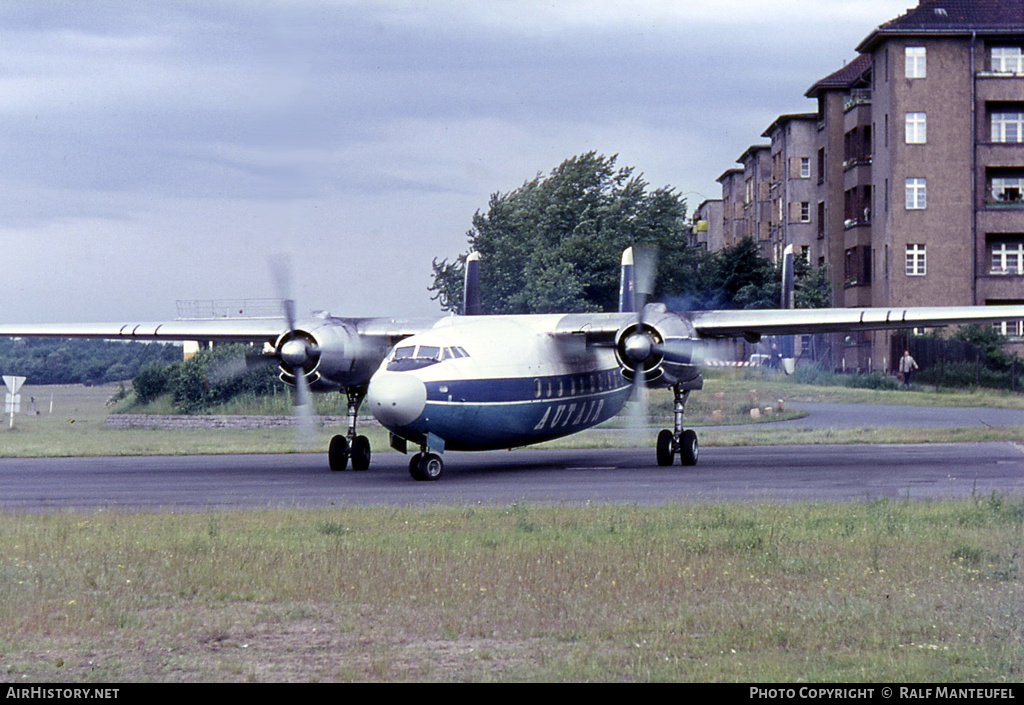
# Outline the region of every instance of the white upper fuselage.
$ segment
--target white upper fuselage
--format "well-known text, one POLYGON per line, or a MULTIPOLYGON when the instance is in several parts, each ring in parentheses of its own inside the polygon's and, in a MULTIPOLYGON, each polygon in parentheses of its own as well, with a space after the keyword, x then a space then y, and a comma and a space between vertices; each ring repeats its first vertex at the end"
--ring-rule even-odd
POLYGON ((561 315, 453 317, 439 321, 433 328, 400 341, 371 380, 367 397, 372 412, 385 427, 404 439, 438 449, 476 450, 505 448, 539 442, 580 431, 618 414, 630 392, 630 383, 622 376, 612 348, 586 346, 581 339, 555 334, 561 315))

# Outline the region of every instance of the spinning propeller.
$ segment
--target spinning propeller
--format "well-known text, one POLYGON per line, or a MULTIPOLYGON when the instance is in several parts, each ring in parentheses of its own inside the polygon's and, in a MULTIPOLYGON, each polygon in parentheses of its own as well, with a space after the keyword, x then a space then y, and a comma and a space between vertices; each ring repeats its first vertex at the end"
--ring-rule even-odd
POLYGON ((633 246, 623 258, 623 280, 622 310, 636 312, 636 322, 627 328, 620 336, 617 345, 620 358, 632 367, 624 373, 636 383, 643 383, 648 373, 656 369, 665 361, 678 364, 689 364, 695 361, 696 341, 689 338, 681 339, 666 339, 655 324, 659 318, 664 318, 665 309, 658 307, 649 307, 646 300, 653 294, 657 263, 657 252, 653 247, 633 246))
POLYGON ((624 332, 618 343, 618 352, 623 361, 632 364, 622 373, 631 380, 633 387, 631 393, 632 404, 628 416, 628 425, 634 433, 638 433, 648 425, 649 413, 646 385, 647 372, 660 363, 655 347, 661 338, 645 319, 646 301, 653 293, 656 272, 657 252, 651 247, 633 246, 623 254, 620 307, 624 311, 634 311, 637 315, 637 321, 624 332))
POLYGON ((314 406, 307 373, 315 367, 320 355, 319 345, 296 327, 296 304, 292 294, 290 261, 283 255, 271 259, 271 269, 287 326, 286 330, 277 340, 272 358, 277 360, 285 373, 294 379, 293 413, 298 420, 297 437, 300 443, 309 444, 316 440, 316 425, 314 419, 314 406))

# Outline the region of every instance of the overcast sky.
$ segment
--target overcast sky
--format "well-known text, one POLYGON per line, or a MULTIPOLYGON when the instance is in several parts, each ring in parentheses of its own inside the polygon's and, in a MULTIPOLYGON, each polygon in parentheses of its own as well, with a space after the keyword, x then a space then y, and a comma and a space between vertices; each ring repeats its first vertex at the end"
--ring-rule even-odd
POLYGON ((0 6, 0 227, 4 259, 0 275, 0 319, 8 323, 167 319, 176 316, 175 299, 264 298, 276 295, 267 260, 280 253, 290 254, 299 305, 342 315, 426 315, 440 311, 428 292, 432 257, 454 257, 467 249, 466 232, 493 192, 507 192, 574 155, 593 150, 641 171, 652 187, 673 186, 694 206, 721 193, 716 180, 779 114, 815 110, 804 91, 854 57, 856 45, 874 29, 916 4, 916 0, 546 0, 196 0, 5 0, 0 6))

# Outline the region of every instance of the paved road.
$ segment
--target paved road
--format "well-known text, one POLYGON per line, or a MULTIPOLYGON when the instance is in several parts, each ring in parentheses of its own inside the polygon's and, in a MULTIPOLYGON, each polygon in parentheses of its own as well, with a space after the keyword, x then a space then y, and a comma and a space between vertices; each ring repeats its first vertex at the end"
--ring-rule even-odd
POLYGON ((885 426, 938 428, 984 426, 1024 426, 1024 410, 971 407, 900 406, 873 404, 798 403, 793 401, 792 406, 807 411, 809 416, 777 423, 781 426, 816 428, 885 426))
POLYGON ((705 501, 746 501, 861 500, 880 497, 922 499, 1002 492, 1024 494, 1024 447, 1014 442, 962 444, 741 447, 704 448, 697 468, 657 467, 648 449, 535 450, 447 455, 445 476, 437 483, 414 482, 407 473, 407 457, 390 451, 376 454, 371 471, 334 473, 326 469, 323 454, 29 459, 0 459, 0 506, 32 511, 106 507, 195 509, 266 506, 318 507, 345 504, 372 504, 558 502, 624 502, 641 504, 705 501))

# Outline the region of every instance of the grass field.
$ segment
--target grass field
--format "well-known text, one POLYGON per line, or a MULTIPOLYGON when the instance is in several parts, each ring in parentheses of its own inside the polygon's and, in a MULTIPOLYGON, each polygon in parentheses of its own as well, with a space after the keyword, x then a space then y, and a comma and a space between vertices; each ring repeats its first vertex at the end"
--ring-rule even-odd
MULTIPOLYGON (((455 681, 912 682, 1019 682, 1024 666, 1024 500, 996 494, 949 502, 864 502, 787 505, 539 506, 521 504, 185 512, 0 513, 0 679, 9 682, 455 681)), ((40 414, 19 416, 0 432, 0 455, 287 451, 295 447, 291 429, 262 431, 115 429, 103 425, 111 388, 28 389, 40 414)), ((946 394, 809 387, 769 377, 720 375, 690 404, 690 423, 708 423, 716 409, 737 421, 748 415, 754 389, 759 406, 798 407, 801 400, 1017 406, 1019 398, 995 394, 946 394)), ((893 431, 785 431, 765 423, 701 431, 702 443, 892 441, 893 431)), ((575 436, 580 445, 635 441, 637 433, 621 425, 575 436)), ((943 441, 965 431, 905 431, 943 441)), ((381 430, 370 429, 375 449, 387 446, 381 430)), ((665 402, 652 397, 652 411, 667 419, 665 402)), ((991 433, 1019 434, 1019 429, 989 429, 991 433)))
POLYGON ((244 681, 637 681, 809 683, 1019 681, 1024 667, 1024 587, 1021 574, 1024 503, 996 495, 955 502, 814 504, 777 506, 505 506, 339 507, 331 509, 195 513, 0 514, 0 679, 11 682, 244 681))

